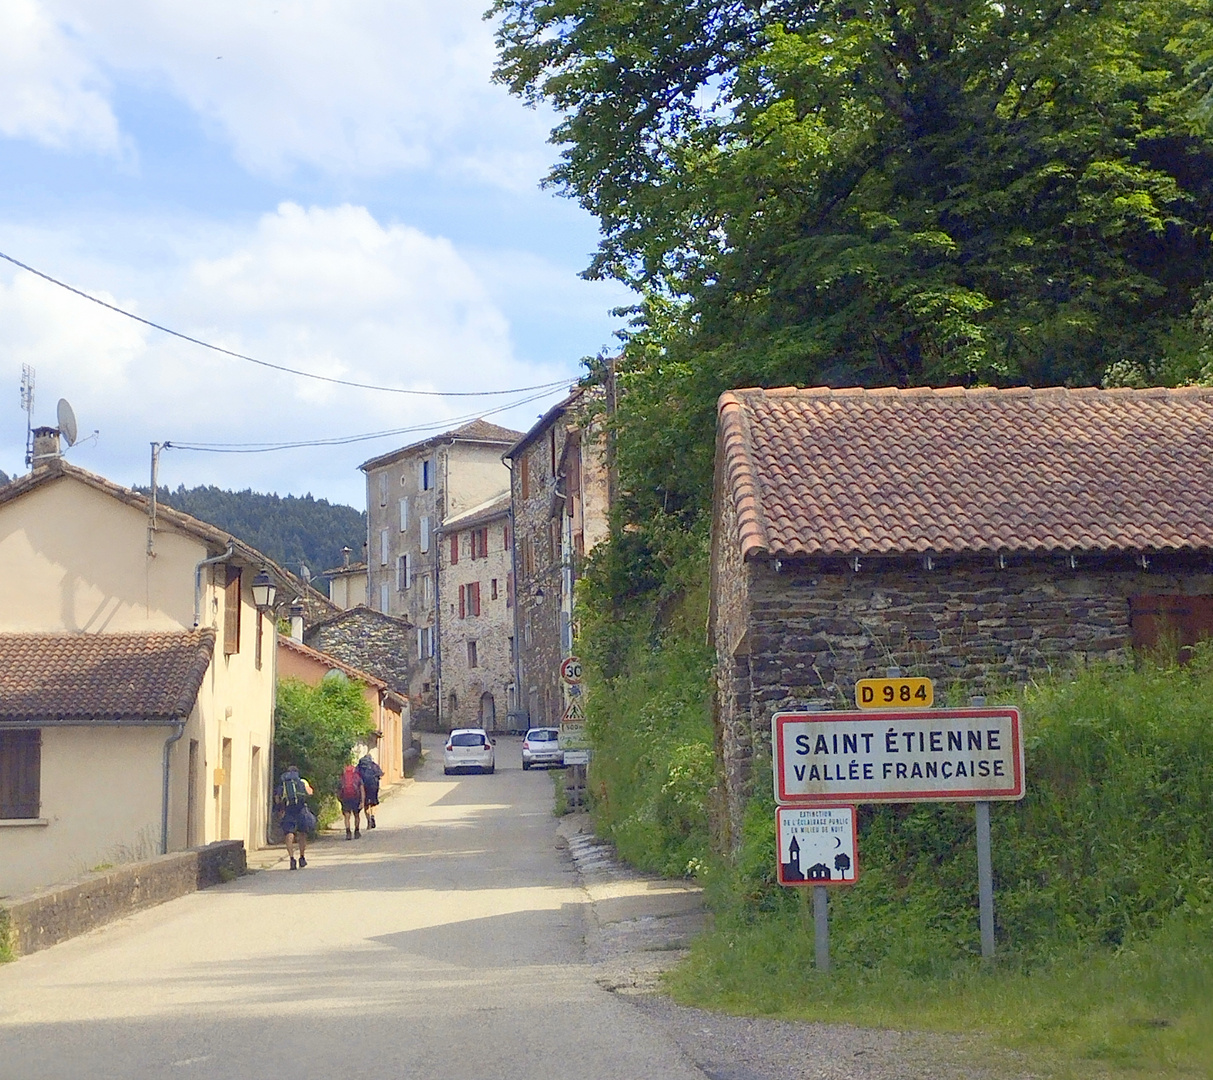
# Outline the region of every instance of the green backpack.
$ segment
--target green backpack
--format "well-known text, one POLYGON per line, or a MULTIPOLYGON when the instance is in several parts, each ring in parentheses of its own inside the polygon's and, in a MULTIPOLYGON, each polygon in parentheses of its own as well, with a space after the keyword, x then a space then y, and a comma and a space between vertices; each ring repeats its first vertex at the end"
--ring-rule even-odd
POLYGON ((291 807, 303 804, 306 798, 306 790, 301 779, 295 778, 288 778, 283 780, 282 791, 282 801, 284 806, 291 807))

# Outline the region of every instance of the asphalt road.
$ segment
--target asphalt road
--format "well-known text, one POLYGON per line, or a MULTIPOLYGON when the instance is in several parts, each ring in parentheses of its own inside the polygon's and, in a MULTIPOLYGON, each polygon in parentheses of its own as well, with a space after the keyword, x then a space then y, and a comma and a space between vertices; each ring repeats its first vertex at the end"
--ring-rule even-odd
POLYGON ((501 738, 496 775, 445 777, 433 754, 414 784, 393 795, 378 815, 379 828, 354 841, 331 840, 312 845, 307 869, 290 873, 282 863, 243 879, 157 907, 0 969, 0 1079, 5 1080, 136 1078, 265 1078, 343 1080, 415 1077, 431 1080, 602 1080, 651 1078, 701 1080, 703 1076, 659 1019, 598 985, 586 947, 590 898, 558 845, 550 779, 544 771, 521 772, 518 740, 501 738))

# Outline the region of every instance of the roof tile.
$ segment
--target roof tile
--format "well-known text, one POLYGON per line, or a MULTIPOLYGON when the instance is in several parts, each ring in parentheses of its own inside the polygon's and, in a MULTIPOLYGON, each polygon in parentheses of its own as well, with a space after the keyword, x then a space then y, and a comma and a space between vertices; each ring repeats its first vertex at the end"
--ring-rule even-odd
POLYGON ((740 389, 721 396, 719 431, 726 485, 736 506, 742 555, 891 554, 907 552, 1207 550, 1213 548, 1213 388, 1128 390, 1074 389, 740 389))

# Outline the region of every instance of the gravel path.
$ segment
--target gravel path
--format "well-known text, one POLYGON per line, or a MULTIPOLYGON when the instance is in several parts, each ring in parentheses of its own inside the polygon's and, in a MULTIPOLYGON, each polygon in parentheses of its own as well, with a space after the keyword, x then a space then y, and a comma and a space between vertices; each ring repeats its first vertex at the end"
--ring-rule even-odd
POLYGON ((593 914, 585 944, 600 985, 623 996, 667 1031, 686 1057, 709 1080, 1027 1080, 1035 1075, 1022 1069, 1008 1053, 992 1061, 977 1040, 959 1036, 860 1028, 855 1026, 740 1017, 680 1006, 658 992, 660 975, 684 958, 688 941, 707 925, 700 891, 695 887, 638 873, 617 860, 610 846, 593 836, 589 815, 577 814, 562 819, 559 832, 591 902, 593 914))

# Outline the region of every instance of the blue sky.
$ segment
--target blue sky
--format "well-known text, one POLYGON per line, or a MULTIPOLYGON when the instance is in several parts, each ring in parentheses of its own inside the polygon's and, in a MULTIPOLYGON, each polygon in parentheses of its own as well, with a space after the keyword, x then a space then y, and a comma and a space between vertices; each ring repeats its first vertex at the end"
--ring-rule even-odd
MULTIPOLYGON (((491 83, 492 27, 481 19, 486 0, 276 0, 205 0, 189 6, 157 0, 0 0, 0 250, 120 307, 234 351, 337 378, 430 390, 504 389, 577 378, 581 357, 611 348, 621 321, 609 311, 632 300, 620 286, 578 278, 597 242, 596 223, 573 203, 538 187, 558 150, 545 141, 555 118, 524 106, 491 83)), ((24 472, 25 417, 17 397, 22 363, 36 367, 36 423, 53 423, 57 398, 73 402, 83 438, 68 459, 124 483, 145 482, 150 441, 239 442, 326 438, 452 420, 514 399, 417 398, 332 387, 255 368, 156 333, 0 262, 0 470, 24 472)), ((167 452, 161 481, 317 495, 362 506, 361 461, 436 429, 358 444, 260 455, 167 452)), ((555 394, 491 417, 523 429, 556 398, 555 394)))

